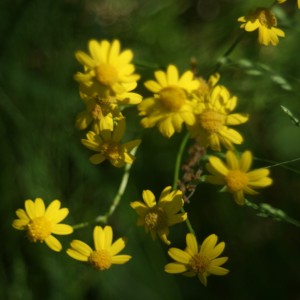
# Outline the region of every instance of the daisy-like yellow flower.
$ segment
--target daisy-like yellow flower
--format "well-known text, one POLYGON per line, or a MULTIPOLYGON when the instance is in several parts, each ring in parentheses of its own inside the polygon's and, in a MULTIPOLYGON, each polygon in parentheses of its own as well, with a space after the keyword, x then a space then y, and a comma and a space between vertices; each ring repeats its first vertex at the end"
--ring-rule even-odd
POLYGON ((257 8, 255 11, 250 13, 249 15, 240 17, 238 21, 244 23, 240 27, 244 29, 248 32, 252 32, 253 31, 258 30, 258 40, 260 44, 267 46, 272 43, 273 47, 279 43, 279 37, 284 37, 285 33, 281 29, 277 28, 277 20, 275 16, 269 9, 265 8, 257 8))
POLYGON ((203 100, 209 93, 217 83, 218 82, 220 78, 220 74, 218 73, 214 73, 216 74, 211 75, 208 80, 205 80, 205 79, 201 77, 197 78, 200 84, 197 90, 194 91, 195 94, 198 98, 203 100))
POLYGON ((102 131, 98 134, 90 130, 87 134, 87 139, 82 139, 81 141, 84 146, 91 150, 95 151, 100 153, 95 154, 90 157, 90 162, 94 164, 98 164, 102 163, 107 158, 113 166, 118 167, 122 167, 126 164, 132 164, 135 158, 130 152, 142 142, 138 139, 122 144, 120 142, 124 134, 125 128, 125 120, 121 119, 116 126, 113 132, 106 130, 102 131))
MULTIPOLYGON (((276 1, 280 4, 285 2, 288 0, 278 0, 276 1)), ((300 0, 297 0, 297 4, 299 9, 300 9, 300 0)))
POLYGON ((243 136, 235 130, 228 127, 229 126, 238 125, 244 123, 248 120, 248 115, 239 113, 231 114, 229 113, 236 107, 237 101, 237 97, 231 97, 229 91, 224 86, 216 85, 203 101, 199 101, 195 112, 196 122, 193 126, 188 127, 192 137, 196 139, 200 146, 209 147, 215 151, 221 151, 221 145, 228 149, 233 149, 233 144, 241 144, 243 141, 243 136))
POLYGON ((93 267, 97 270, 106 270, 110 268, 112 264, 123 264, 127 262, 132 258, 128 255, 116 255, 124 249, 126 243, 124 238, 120 238, 113 242, 113 231, 111 226, 106 226, 103 228, 100 226, 95 226, 93 233, 94 245, 95 251, 87 244, 79 240, 73 240, 70 245, 72 247, 67 250, 67 254, 74 259, 80 261, 89 263, 93 267))
POLYGON ((124 118, 117 105, 115 104, 107 103, 102 101, 97 98, 82 98, 86 106, 86 110, 82 111, 77 115, 75 124, 76 128, 81 130, 86 129, 92 122, 92 130, 97 133, 104 130, 114 131, 114 122, 116 122, 123 118, 124 118))
POLYGON ((141 121, 142 126, 146 128, 150 128, 157 125, 159 130, 164 136, 170 138, 175 132, 180 132, 182 128, 182 124, 185 123, 189 125, 194 125, 195 119, 193 112, 194 108, 192 93, 195 90, 199 87, 199 81, 195 79, 193 73, 190 71, 185 71, 180 78, 177 68, 173 65, 169 65, 166 73, 162 71, 156 71, 154 74, 157 81, 151 80, 144 83, 147 89, 154 93, 154 96, 143 101, 138 105, 139 115, 144 117, 141 121))
POLYGON ((235 202, 240 205, 244 205, 244 193, 252 195, 259 194, 253 189, 258 189, 266 187, 272 184, 272 180, 269 176, 269 169, 263 168, 257 169, 250 171, 253 158, 251 151, 245 151, 239 159, 233 151, 227 151, 226 156, 226 165, 218 157, 212 156, 209 157, 209 162, 206 166, 207 170, 213 175, 206 176, 206 181, 210 183, 225 186, 225 190, 233 194, 235 202))
POLYGON ((182 196, 182 192, 179 190, 171 191, 173 187, 169 186, 163 190, 161 194, 158 202, 157 203, 153 193, 149 190, 143 190, 143 198, 144 202, 140 201, 135 201, 130 203, 130 206, 135 210, 138 215, 137 225, 145 227, 146 232, 150 232, 154 241, 157 234, 165 244, 171 244, 167 237, 169 233, 169 227, 175 224, 185 221, 187 218, 187 213, 178 213, 183 206, 184 202, 182 196))
POLYGON ((62 220, 66 218, 69 212, 68 208, 60 208, 61 204, 60 200, 53 200, 45 210, 45 205, 43 199, 39 198, 36 198, 35 201, 29 199, 25 201, 25 209, 18 209, 16 212, 18 219, 15 219, 12 224, 13 227, 18 230, 25 230, 30 241, 37 242, 44 242, 53 250, 59 252, 62 248, 61 243, 51 234, 66 235, 73 233, 73 228, 69 225, 63 224, 59 224, 62 220))
MULTIPOLYGON (((130 63, 133 57, 133 54, 131 50, 126 50, 121 52, 120 48, 121 48, 119 40, 115 40, 111 43, 105 40, 99 42, 95 40, 90 40, 88 44, 89 55, 82 51, 77 51, 75 55, 77 59, 84 67, 84 72, 79 72, 75 74, 75 80, 86 86, 87 88, 91 90, 90 93, 95 93, 102 99, 109 99, 118 95, 126 93, 133 90, 137 85, 136 81, 139 79, 139 75, 134 74, 135 69, 134 65, 130 63)), ((136 104, 136 97, 131 98, 127 99, 127 104, 136 104)), ((140 96, 140 98, 138 102, 142 101, 140 96)))
POLYGON ((191 277, 198 276, 199 279, 204 286, 207 286, 207 277, 210 275, 217 275, 222 276, 228 274, 229 270, 221 267, 228 259, 228 257, 218 257, 223 251, 225 247, 225 243, 221 242, 217 244, 218 238, 215 234, 212 234, 203 241, 202 245, 198 245, 197 239, 194 234, 188 233, 186 236, 186 244, 187 246, 185 250, 183 250, 176 248, 170 248, 168 253, 171 258, 175 260, 175 262, 170 263, 165 266, 165 272, 173 274, 182 274, 191 277))

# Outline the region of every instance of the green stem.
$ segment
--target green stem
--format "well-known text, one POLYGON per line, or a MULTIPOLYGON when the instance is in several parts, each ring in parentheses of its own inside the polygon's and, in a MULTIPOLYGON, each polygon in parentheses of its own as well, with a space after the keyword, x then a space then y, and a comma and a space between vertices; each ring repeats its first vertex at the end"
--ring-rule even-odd
MULTIPOLYGON (((77 229, 81 228, 94 224, 100 223, 107 224, 108 220, 108 219, 114 212, 119 204, 127 186, 130 174, 130 170, 132 166, 132 164, 126 164, 124 168, 124 172, 120 183, 119 188, 115 196, 111 205, 106 214, 97 216, 95 219, 89 222, 84 222, 73 226, 73 229, 77 229)), ((132 150, 131 154, 134 155, 137 150, 137 146, 136 148, 132 150)))
MULTIPOLYGON (((188 132, 184 137, 179 148, 176 159, 174 175, 173 186, 173 190, 175 190, 177 189, 177 185, 179 178, 181 163, 183 154, 188 141, 190 136, 188 132)), ((195 235, 195 233, 193 228, 187 216, 187 218, 185 221, 189 231, 193 234, 195 235)), ((181 211, 182 213, 186 213, 185 209, 182 206, 181 211)))
POLYGON ((261 217, 267 218, 271 218, 278 221, 282 221, 293 225, 300 228, 300 222, 290 217, 283 211, 279 209, 275 208, 270 205, 266 203, 256 204, 246 199, 245 200, 245 205, 257 211, 257 215, 261 217))
POLYGON ((236 39, 227 50, 220 59, 219 59, 217 64, 213 72, 214 73, 218 72, 219 70, 226 60, 226 59, 233 51, 243 38, 245 34, 245 31, 244 31, 240 33, 236 39))

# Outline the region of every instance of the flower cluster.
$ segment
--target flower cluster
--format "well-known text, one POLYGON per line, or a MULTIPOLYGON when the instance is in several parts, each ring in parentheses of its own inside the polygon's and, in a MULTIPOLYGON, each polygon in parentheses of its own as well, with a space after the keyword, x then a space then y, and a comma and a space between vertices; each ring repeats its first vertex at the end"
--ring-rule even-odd
MULTIPOLYGON (((46 209, 43 199, 37 197, 34 202, 30 199, 25 201, 25 209, 19 209, 15 212, 18 218, 13 221, 12 226, 18 230, 25 230, 27 234, 28 239, 33 242, 45 242, 49 247, 51 249, 57 252, 62 251, 62 246, 60 242, 53 234, 62 235, 68 235, 73 233, 73 227, 66 224, 60 224, 60 222, 66 218, 69 213, 68 208, 60 208, 62 203, 58 200, 53 200, 46 209)), ((72 247, 67 250, 67 254, 71 257, 77 260, 90 263, 96 270, 105 270, 110 268, 112 264, 123 264, 130 260, 132 256, 126 255, 116 255, 124 249, 126 242, 125 238, 120 238, 112 244, 113 236, 113 231, 111 226, 106 226, 103 228, 100 226, 95 226, 93 234, 94 240, 95 250, 80 240, 73 240, 70 245, 72 247)))
POLYGON ((75 80, 79 82, 79 92, 81 98, 85 105, 86 109, 77 116, 75 125, 79 129, 87 129, 91 124, 91 129, 86 135, 86 139, 82 139, 83 145, 90 149, 100 153, 91 156, 90 161, 94 164, 99 164, 107 158, 114 167, 122 167, 126 164, 131 164, 135 158, 130 154, 131 150, 139 145, 141 141, 136 140, 122 144, 120 143, 125 133, 125 117, 122 113, 123 105, 135 105, 141 102, 142 96, 136 93, 132 92, 137 86, 137 80, 141 77, 134 73, 135 67, 131 62, 133 55, 131 50, 120 51, 121 46, 119 41, 115 40, 110 43, 106 40, 100 41, 90 40, 88 44, 89 54, 82 51, 77 51, 75 55, 78 61, 84 66, 84 72, 77 72, 74 76, 75 80))

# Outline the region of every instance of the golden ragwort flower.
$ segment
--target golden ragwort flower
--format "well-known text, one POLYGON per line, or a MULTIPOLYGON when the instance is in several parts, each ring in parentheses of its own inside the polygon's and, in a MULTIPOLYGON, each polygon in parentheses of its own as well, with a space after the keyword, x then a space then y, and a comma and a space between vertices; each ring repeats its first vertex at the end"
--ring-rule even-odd
POLYGON ((253 189, 258 189, 266 187, 272 184, 272 179, 268 177, 270 169, 262 168, 249 171, 253 160, 251 151, 245 151, 239 159, 233 151, 227 151, 226 156, 226 166, 222 161, 222 160, 215 156, 210 156, 209 161, 206 165, 207 170, 213 175, 206 175, 206 181, 210 183, 225 186, 225 190, 233 194, 235 202, 240 205, 244 205, 244 193, 252 195, 259 194, 253 189))
POLYGON ((185 123, 189 125, 193 125, 195 121, 193 110, 194 110, 193 98, 191 93, 199 87, 199 81, 195 79, 193 73, 190 71, 185 71, 180 78, 177 68, 173 65, 168 65, 167 72, 157 71, 154 74, 157 81, 151 80, 144 83, 147 89, 154 93, 154 96, 144 100, 138 105, 139 115, 143 117, 141 121, 142 126, 146 128, 150 128, 157 125, 159 130, 164 136, 170 138, 175 132, 180 132, 182 128, 182 124, 185 123))
POLYGON ((51 234, 66 235, 71 234, 73 230, 72 226, 64 224, 58 224, 64 219, 65 219, 69 212, 68 208, 60 208, 61 204, 60 200, 53 200, 45 210, 44 200, 40 198, 36 198, 35 201, 29 199, 25 201, 25 209, 19 209, 15 212, 19 219, 15 219, 12 224, 13 227, 18 230, 26 230, 29 240, 35 242, 44 242, 53 250, 59 252, 62 248, 62 244, 51 234))
POLYGON ((117 95, 122 95, 126 94, 126 96, 121 96, 121 99, 116 98, 114 99, 124 101, 128 104, 135 104, 141 101, 141 97, 137 98, 134 94, 132 99, 128 93, 128 92, 133 90, 137 85, 136 81, 138 80, 140 76, 134 73, 135 69, 134 65, 130 63, 133 57, 133 54, 131 50, 120 51, 120 42, 114 39, 111 43, 106 40, 100 41, 90 40, 88 46, 90 54, 89 55, 82 51, 77 51, 75 55, 77 59, 84 67, 84 72, 79 72, 75 74, 74 79, 84 85, 90 96, 94 96, 97 95, 100 99, 109 101, 117 95), (128 96, 126 100, 124 99, 128 96))
POLYGON ((153 240, 155 240, 157 234, 165 244, 171 244, 167 237, 169 233, 169 227, 178 223, 185 221, 187 218, 187 213, 178 213, 183 206, 184 202, 182 196, 182 192, 179 190, 171 191, 173 187, 169 186, 163 190, 161 194, 158 202, 156 202, 154 194, 149 190, 143 190, 143 198, 144 202, 140 201, 135 201, 130 203, 130 206, 135 210, 138 215, 137 225, 145 227, 146 232, 150 231, 153 240))
POLYGON ((89 263, 93 267, 98 270, 106 270, 110 268, 112 264, 123 264, 127 262, 132 258, 128 255, 116 255, 124 249, 126 243, 125 238, 120 238, 113 242, 113 231, 111 226, 106 226, 103 228, 100 226, 95 226, 93 233, 94 246, 95 250, 94 250, 87 244, 79 240, 73 240, 70 245, 72 247, 67 250, 67 254, 74 259, 80 261, 89 263))
POLYGON ((87 134, 87 139, 82 139, 81 141, 84 146, 91 150, 95 151, 100 153, 95 154, 90 157, 90 162, 94 164, 98 164, 102 163, 106 159, 108 159, 112 165, 119 168, 124 166, 126 164, 132 164, 135 158, 130 152, 142 142, 138 139, 122 144, 120 142, 124 134, 125 128, 125 119, 121 119, 116 126, 113 132, 106 130, 101 131, 97 134, 90 130, 87 134))
POLYGON ((240 27, 245 29, 245 31, 250 32, 258 30, 258 40, 260 44, 267 46, 272 43, 273 47, 279 43, 279 37, 284 37, 285 33, 281 29, 277 28, 277 20, 275 16, 269 9, 265 8, 258 8, 253 12, 249 13, 249 15, 238 18, 238 22, 243 22, 240 27))
POLYGON ((96 97, 92 98, 87 98, 83 97, 82 99, 85 103, 86 107, 86 110, 81 112, 77 115, 75 124, 76 128, 81 130, 86 129, 92 122, 92 131, 98 133, 104 130, 114 131, 114 123, 118 121, 123 118, 124 118, 117 105, 116 104, 106 103, 100 100, 96 97))
POLYGON ((176 248, 170 248, 168 253, 171 258, 175 260, 175 262, 169 263, 165 266, 165 272, 173 274, 178 274, 182 273, 183 275, 191 277, 198 276, 199 279, 204 286, 207 286, 207 277, 210 275, 218 275, 220 276, 228 274, 229 270, 221 267, 228 259, 228 257, 219 257, 223 251, 225 247, 225 243, 221 242, 217 244, 218 238, 215 234, 211 234, 203 241, 202 245, 198 245, 197 239, 194 234, 188 233, 186 236, 186 244, 187 246, 185 250, 183 250, 176 248))
POLYGON ((237 101, 237 97, 231 97, 229 91, 224 86, 216 85, 205 98, 204 101, 199 100, 195 113, 196 121, 194 126, 188 126, 188 130, 191 132, 191 136, 196 139, 197 143, 201 146, 210 148, 215 151, 221 151, 221 144, 228 149, 234 149, 233 144, 241 144, 243 141, 243 136, 235 130, 228 127, 229 126, 238 125, 244 123, 248 120, 248 115, 239 113, 231 114, 229 113, 236 107, 237 101))

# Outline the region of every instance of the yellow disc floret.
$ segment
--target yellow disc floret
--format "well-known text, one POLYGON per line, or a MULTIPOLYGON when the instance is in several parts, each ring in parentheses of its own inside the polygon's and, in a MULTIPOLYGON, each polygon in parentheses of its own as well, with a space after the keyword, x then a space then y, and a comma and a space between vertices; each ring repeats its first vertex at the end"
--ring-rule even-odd
POLYGON ((158 207, 156 207, 152 209, 145 215, 145 224, 149 230, 158 230, 167 226, 167 217, 165 212, 162 208, 158 207))
POLYGON ((189 263, 191 268, 193 272, 198 273, 203 273, 207 271, 209 267, 210 263, 210 259, 206 256, 199 253, 197 254, 193 255, 189 263))
POLYGON ((206 110, 201 113, 199 117, 199 122, 202 128, 209 133, 212 133, 219 132, 219 130, 223 127, 225 120, 225 116, 222 114, 216 111, 210 110, 206 110))
POLYGON ((105 270, 110 268, 112 264, 112 256, 110 252, 106 250, 96 250, 98 251, 93 251, 88 258, 88 261, 95 269, 100 270, 105 270))
POLYGON ((241 170, 230 170, 227 175, 226 179, 227 186, 230 191, 235 192, 239 191, 244 190, 245 186, 246 188, 248 184, 248 177, 245 173, 240 171, 241 170))
POLYGON ((116 69, 112 66, 108 64, 101 64, 95 68, 95 72, 96 78, 100 83, 106 86, 111 86, 117 82, 118 80, 118 73, 116 69))
POLYGON ((170 111, 175 112, 179 111, 181 108, 185 103, 186 99, 186 95, 184 91, 182 89, 175 86, 171 86, 163 89, 159 92, 159 99, 161 103, 166 109, 170 111))
POLYGON ((29 239, 33 241, 34 242, 38 241, 42 242, 48 237, 51 235, 52 228, 51 223, 46 217, 42 216, 34 219, 29 222, 28 226, 28 230, 27 232, 29 239))

